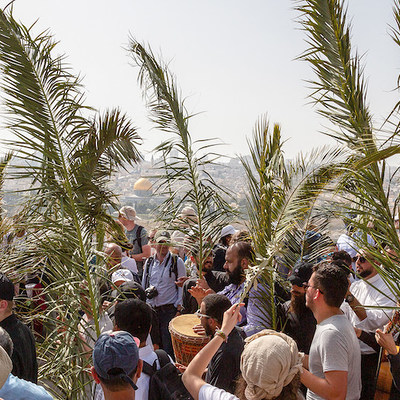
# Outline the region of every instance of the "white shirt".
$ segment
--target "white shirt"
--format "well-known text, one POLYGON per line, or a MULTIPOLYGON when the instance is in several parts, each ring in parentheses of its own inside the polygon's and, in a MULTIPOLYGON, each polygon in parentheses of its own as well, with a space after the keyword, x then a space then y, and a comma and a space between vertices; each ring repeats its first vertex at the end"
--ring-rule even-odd
POLYGON ((123 255, 121 259, 121 268, 130 270, 133 273, 137 274, 138 272, 136 261, 132 258, 125 255, 123 255))
POLYGON ((182 304, 182 287, 177 287, 175 281, 180 277, 186 277, 186 270, 182 259, 178 257, 177 260, 177 276, 172 272, 170 273, 170 268, 173 261, 172 255, 169 251, 168 253, 161 263, 156 256, 151 263, 147 262, 144 267, 142 285, 145 289, 146 284, 147 270, 149 267, 149 285, 146 287, 153 286, 157 287, 158 295, 152 299, 148 299, 147 303, 154 307, 170 304, 172 304, 176 307, 182 304))
MULTIPOLYGON (((135 400, 148 400, 149 384, 150 380, 150 376, 142 372, 136 383, 138 388, 135 392, 135 400)), ((157 369, 161 368, 160 367, 157 356, 153 349, 153 346, 147 344, 145 347, 139 348, 139 358, 144 361, 151 365, 157 360, 157 369)), ((104 395, 100 385, 96 385, 94 400, 104 400, 104 395)), ((169 359, 173 362, 171 358, 169 359)))
MULTIPOLYGON (((359 303, 365 307, 372 306, 381 308, 366 308, 367 318, 361 321, 357 316, 348 303, 344 302, 341 307, 342 310, 350 321, 352 325, 363 330, 372 332, 379 328, 380 330, 388 322, 392 311, 383 307, 393 307, 397 305, 393 299, 394 296, 389 288, 378 273, 376 276, 366 280, 360 280, 352 283, 350 287, 350 291, 359 302, 359 303)), ((359 341, 362 354, 372 354, 376 352, 373 349, 364 343, 359 341)))

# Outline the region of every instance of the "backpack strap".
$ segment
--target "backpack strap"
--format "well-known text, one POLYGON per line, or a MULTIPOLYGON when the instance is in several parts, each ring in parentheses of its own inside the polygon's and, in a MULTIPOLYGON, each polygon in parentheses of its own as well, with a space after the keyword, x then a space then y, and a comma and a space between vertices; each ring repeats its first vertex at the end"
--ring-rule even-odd
POLYGON ((143 361, 143 373, 151 377, 156 372, 156 368, 155 370, 154 365, 153 366, 148 363, 145 361, 143 361))
POLYGON ((145 289, 149 286, 149 282, 150 270, 152 266, 154 259, 154 257, 150 257, 146 260, 145 267, 146 271, 144 283, 143 288, 145 289))
POLYGON ((167 353, 162 349, 158 349, 154 351, 157 355, 160 365, 160 369, 164 367, 166 365, 171 362, 171 361, 167 353))
POLYGON ((176 280, 178 277, 177 261, 178 257, 176 254, 172 254, 172 261, 170 265, 169 274, 170 278, 173 272, 175 275, 176 280))
POLYGON ((139 225, 136 233, 136 237, 137 243, 140 249, 140 253, 144 252, 142 250, 142 240, 141 235, 143 228, 144 227, 139 225))

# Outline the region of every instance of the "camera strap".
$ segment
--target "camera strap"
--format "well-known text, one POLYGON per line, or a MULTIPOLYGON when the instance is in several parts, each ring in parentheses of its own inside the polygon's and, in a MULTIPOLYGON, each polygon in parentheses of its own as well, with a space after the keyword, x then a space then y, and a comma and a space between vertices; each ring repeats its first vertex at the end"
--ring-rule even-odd
MULTIPOLYGON (((171 260, 172 256, 170 252, 169 252, 166 261, 165 259, 165 264, 162 270, 162 272, 158 280, 156 285, 154 285, 157 289, 159 286, 159 285, 163 278, 165 271, 171 260)), ((145 283, 146 285, 145 289, 150 286, 150 283, 151 273, 156 257, 157 256, 154 256, 147 270, 145 283)))

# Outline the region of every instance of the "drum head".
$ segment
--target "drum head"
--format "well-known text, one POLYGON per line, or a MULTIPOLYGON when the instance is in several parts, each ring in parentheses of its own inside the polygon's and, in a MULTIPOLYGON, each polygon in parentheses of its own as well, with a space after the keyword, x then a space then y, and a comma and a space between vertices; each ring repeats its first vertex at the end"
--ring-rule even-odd
POLYGON ((172 328, 173 330, 181 335, 191 337, 195 337, 204 338, 204 336, 196 334, 193 330, 193 327, 200 324, 200 318, 193 314, 185 314, 176 317, 171 320, 170 325, 170 329, 172 328))

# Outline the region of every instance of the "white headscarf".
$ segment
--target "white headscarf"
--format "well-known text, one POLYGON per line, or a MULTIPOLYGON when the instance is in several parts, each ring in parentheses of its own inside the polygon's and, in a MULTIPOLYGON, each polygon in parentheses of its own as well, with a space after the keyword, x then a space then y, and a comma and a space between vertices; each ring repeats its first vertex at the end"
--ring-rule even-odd
POLYGON ((298 352, 297 344, 293 339, 286 335, 272 330, 266 329, 246 339, 245 347, 241 357, 241 367, 242 375, 247 384, 245 391, 245 396, 249 400, 271 399, 278 396, 281 392, 284 386, 288 385, 293 379, 297 373, 301 372, 304 354, 298 352))

